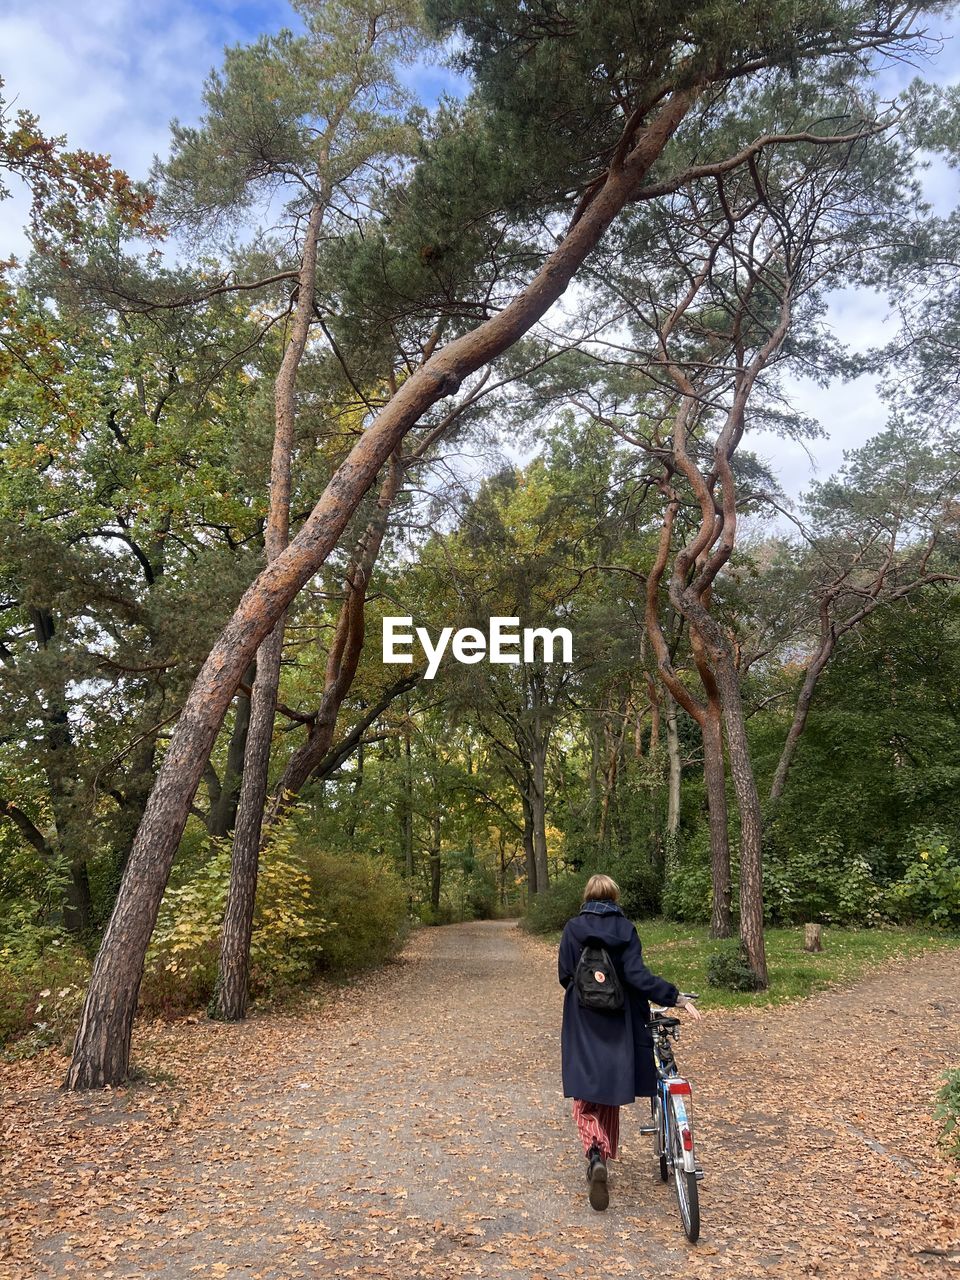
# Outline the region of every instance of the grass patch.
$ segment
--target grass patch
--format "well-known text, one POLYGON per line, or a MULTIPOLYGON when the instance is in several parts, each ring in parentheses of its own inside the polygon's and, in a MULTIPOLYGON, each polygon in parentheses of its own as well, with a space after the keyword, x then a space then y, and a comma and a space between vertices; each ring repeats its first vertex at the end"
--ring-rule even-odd
MULTIPOLYGON (((684 990, 699 992, 703 1008, 767 1007, 797 1000, 831 987, 849 985, 874 968, 892 959, 906 959, 941 947, 960 946, 960 933, 924 927, 896 927, 865 929, 823 928, 823 951, 816 955, 803 951, 803 927, 768 929, 765 934, 770 984, 769 989, 760 993, 729 992, 709 987, 706 979, 708 959, 720 944, 710 939, 706 928, 657 919, 636 922, 647 966, 684 990)), ((559 933, 546 940, 559 942, 559 933)))

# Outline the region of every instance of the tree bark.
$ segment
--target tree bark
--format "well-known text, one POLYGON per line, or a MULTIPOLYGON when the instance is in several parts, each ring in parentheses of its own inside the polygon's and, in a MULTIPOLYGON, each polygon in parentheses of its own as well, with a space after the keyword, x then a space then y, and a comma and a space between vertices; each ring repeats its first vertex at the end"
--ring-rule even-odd
POLYGON ((414 788, 409 711, 408 705, 404 723, 403 744, 403 837, 405 868, 405 875, 409 885, 412 881, 414 873, 414 788))
POLYGON ((532 841, 533 859, 536 871, 536 893, 543 893, 549 886, 548 848, 546 834, 546 788, 545 779, 546 745, 544 744, 532 753, 530 776, 530 808, 532 828, 532 841))
POLYGON ((751 967, 764 987, 769 984, 763 930, 762 814, 750 754, 738 675, 731 655, 724 655, 715 665, 722 703, 731 773, 737 799, 740 821, 740 935, 751 967))
MULTIPOLYGON (((223 921, 217 981, 210 1005, 211 1016, 224 1021, 238 1021, 245 1016, 248 993, 250 947, 253 928, 262 821, 268 789, 270 754, 281 670, 286 615, 284 611, 258 649, 238 809, 232 849, 230 882, 223 921)), ((269 512, 265 532, 265 547, 268 564, 276 561, 289 543, 291 468, 296 419, 296 381, 313 318, 318 242, 324 206, 315 203, 309 215, 298 282, 298 298, 291 331, 275 381, 275 429, 271 465, 269 512)))
POLYGON ((704 775, 707 798, 710 841, 711 876, 713 897, 711 917, 710 936, 717 939, 730 937, 731 931, 731 873, 729 848, 725 766, 724 761, 721 710, 717 703, 711 703, 707 718, 701 727, 704 752, 704 775))
MULTIPOLYGON (((45 690, 44 716, 46 751, 45 768, 57 837, 57 852, 68 870, 64 887, 61 906, 64 929, 76 935, 87 934, 93 925, 93 907, 85 855, 82 851, 85 841, 78 813, 76 763, 73 757, 73 739, 69 722, 66 680, 58 663, 51 678, 53 687, 45 690)), ((57 644, 55 616, 47 608, 30 608, 29 613, 38 648, 55 653, 57 644)))
POLYGON ((804 929, 804 950, 808 952, 817 953, 822 952, 822 926, 818 923, 806 923, 804 929))
MULTIPOLYGON (((691 646, 706 698, 700 723, 704 754, 704 777, 707 800, 710 839, 712 902, 710 936, 717 939, 728 938, 731 932, 731 875, 726 787, 726 773, 723 750, 722 709, 717 682, 699 631, 692 625, 690 631, 691 646)), ((704 595, 704 604, 708 606, 711 595, 709 589, 704 595)))
POLYGON ((523 843, 527 872, 528 892, 531 898, 538 892, 537 868, 533 833, 534 825, 528 786, 521 794, 521 802, 523 814, 523 843))
POLYGON ((793 719, 778 762, 770 792, 770 799, 774 804, 781 799, 798 744, 806 725, 810 707, 819 679, 828 663, 837 640, 831 628, 807 668, 795 709, 793 719))
POLYGON ((433 404, 456 391, 464 379, 513 346, 560 296, 623 207, 639 196, 644 179, 700 92, 692 88, 669 97, 622 161, 618 160, 592 198, 580 207, 565 236, 527 286, 499 313, 439 350, 405 381, 350 451, 290 546, 263 570, 244 595, 197 676, 169 744, 131 854, 115 907, 94 964, 65 1083, 71 1090, 116 1084, 125 1079, 144 959, 173 860, 200 777, 227 708, 248 663, 294 597, 325 561, 376 475, 403 438, 433 404))
POLYGON ((664 690, 665 709, 664 719, 668 764, 668 797, 666 827, 668 848, 674 847, 679 829, 682 767, 677 719, 677 704, 669 689, 664 690))
POLYGON ((305 742, 292 754, 276 787, 265 818, 266 825, 270 826, 280 818, 328 753, 334 738, 339 712, 356 676, 365 640, 365 605, 368 586, 387 528, 390 510, 403 482, 403 463, 396 452, 391 458, 378 497, 376 508, 356 546, 347 571, 346 593, 328 655, 320 704, 305 742))
MULTIPOLYGON (((216 793, 211 795, 207 821, 207 829, 210 836, 216 838, 225 837, 234 829, 239 803, 251 709, 251 693, 242 689, 237 694, 233 728, 227 750, 227 757, 222 781, 218 779, 216 793)), ((256 665, 251 664, 244 676, 244 685, 251 686, 256 677, 256 665)))
POLYGON ((441 826, 439 814, 434 814, 431 820, 431 840, 428 852, 431 883, 431 906, 435 914, 439 912, 440 902, 442 866, 441 859, 441 826))

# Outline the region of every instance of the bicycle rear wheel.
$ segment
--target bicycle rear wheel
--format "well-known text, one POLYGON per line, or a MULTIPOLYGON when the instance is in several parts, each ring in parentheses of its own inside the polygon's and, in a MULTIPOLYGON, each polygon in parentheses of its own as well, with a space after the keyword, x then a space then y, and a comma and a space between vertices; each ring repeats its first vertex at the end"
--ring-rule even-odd
POLYGON ((676 1113, 676 1105, 671 1098, 670 1107, 669 1128, 670 1151, 672 1158, 675 1186, 681 1219, 686 1237, 692 1244, 697 1242, 700 1232, 700 1216, 698 1182, 696 1173, 684 1170, 681 1128, 676 1113))
POLYGON ((654 1128, 653 1140, 654 1144, 654 1153, 659 1162, 660 1179, 665 1183, 668 1179, 669 1173, 667 1156, 666 1133, 666 1117, 663 1110, 662 1096, 658 1090, 651 1099, 651 1110, 653 1118, 654 1128))

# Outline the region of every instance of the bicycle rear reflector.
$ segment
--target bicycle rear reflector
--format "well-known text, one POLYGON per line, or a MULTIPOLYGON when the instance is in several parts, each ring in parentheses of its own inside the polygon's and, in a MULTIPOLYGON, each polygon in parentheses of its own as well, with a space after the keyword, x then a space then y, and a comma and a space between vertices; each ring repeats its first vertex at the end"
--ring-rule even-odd
POLYGON ((668 1089, 671 1095, 692 1096, 691 1085, 685 1080, 668 1081, 668 1089))

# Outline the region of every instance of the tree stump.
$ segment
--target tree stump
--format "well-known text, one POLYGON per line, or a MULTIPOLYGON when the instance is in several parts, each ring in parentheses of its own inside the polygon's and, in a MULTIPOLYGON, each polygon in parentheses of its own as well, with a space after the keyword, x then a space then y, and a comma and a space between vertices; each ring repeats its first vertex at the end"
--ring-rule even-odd
POLYGON ((822 925, 814 923, 806 923, 804 933, 804 950, 808 952, 822 952, 822 925))

